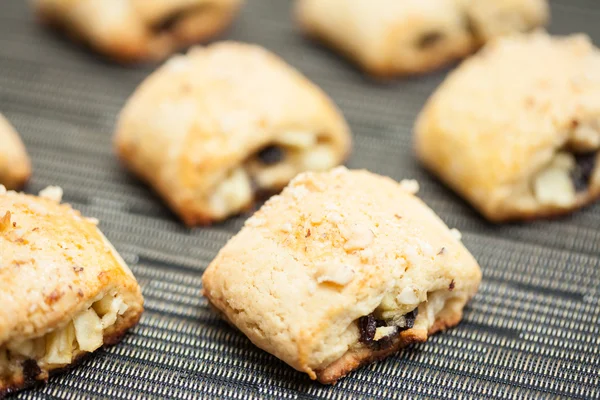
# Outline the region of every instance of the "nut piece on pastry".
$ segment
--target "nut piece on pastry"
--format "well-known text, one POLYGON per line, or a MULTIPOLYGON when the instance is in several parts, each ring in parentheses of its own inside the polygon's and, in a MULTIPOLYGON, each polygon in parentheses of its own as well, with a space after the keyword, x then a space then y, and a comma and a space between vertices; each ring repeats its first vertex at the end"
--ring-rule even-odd
POLYGON ((96 221, 84 217, 68 205, 59 204, 62 192, 59 188, 51 187, 41 192, 39 197, 8 191, 0 185, 0 305, 0 396, 48 379, 50 374, 71 366, 81 357, 103 346, 117 343, 127 330, 136 324, 143 310, 143 299, 138 284, 126 264, 96 226, 96 221))
POLYGON ((477 290, 482 276, 478 264, 452 231, 414 194, 418 187, 413 180, 399 184, 391 179, 363 171, 352 171, 339 167, 328 172, 304 173, 295 178, 281 194, 270 199, 223 248, 203 275, 203 293, 224 318, 241 330, 254 344, 322 383, 333 383, 360 366, 385 357, 410 343, 426 341, 429 335, 459 323, 465 305, 477 290))
POLYGON ((549 17, 548 0, 402 0, 297 0, 296 12, 298 21, 305 32, 344 54, 354 61, 369 74, 380 77, 386 77, 424 73, 439 68, 471 53, 487 40, 495 36, 530 30, 546 23, 549 17))
POLYGON ((591 202, 600 196, 600 59, 600 53, 586 36, 552 37, 545 33, 538 32, 496 40, 471 59, 466 61, 446 79, 429 100, 416 123, 416 150, 423 163, 446 183, 475 206, 488 220, 499 221, 536 218, 564 214, 591 202))
POLYGON ((10 189, 17 189, 23 186, 28 180, 31 174, 31 164, 25 148, 18 134, 8 121, 0 113, 0 184, 10 189))
POLYGON ((308 170, 326 170, 340 164, 348 154, 351 142, 348 128, 341 114, 325 93, 275 55, 258 46, 232 42, 222 42, 211 46, 194 48, 185 56, 175 56, 143 82, 128 101, 120 116, 115 137, 117 152, 126 165, 156 189, 187 225, 204 224, 224 219, 247 209, 252 205, 256 193, 279 192, 297 173, 308 170))
POLYGON ((218 34, 228 27, 236 15, 243 1, 239 0, 53 0, 34 0, 34 5, 41 20, 49 24, 65 30, 73 37, 88 43, 93 48, 111 58, 121 62, 131 62, 149 60, 161 60, 173 53, 192 44, 204 41, 218 34))

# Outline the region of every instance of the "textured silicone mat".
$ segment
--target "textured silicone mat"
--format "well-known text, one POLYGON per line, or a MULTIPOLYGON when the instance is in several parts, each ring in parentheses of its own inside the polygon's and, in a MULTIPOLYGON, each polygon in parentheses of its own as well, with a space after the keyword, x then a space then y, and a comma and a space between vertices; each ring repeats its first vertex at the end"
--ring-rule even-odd
MULTIPOLYGON (((430 93, 444 77, 444 73, 382 85, 370 82, 343 60, 301 38, 291 22, 289 0, 250 0, 227 38, 259 43, 276 52, 324 88, 342 108, 355 134, 355 148, 348 165, 365 168, 397 178, 417 178, 421 183, 421 195, 449 225, 462 230, 464 241, 481 263, 485 279, 459 327, 431 338, 428 343, 408 348, 388 360, 360 370, 332 387, 321 386, 251 345, 247 339, 219 320, 199 294, 201 274, 222 245, 242 226, 243 217, 209 228, 186 230, 150 191, 121 169, 111 151, 111 137, 116 115, 130 93, 153 68, 125 68, 113 65, 36 26, 24 0, 0 0, 0 110, 14 123, 24 139, 34 162, 34 176, 27 190, 34 193, 50 184, 63 186, 66 200, 90 216, 100 218, 102 229, 128 261, 142 285, 147 309, 138 327, 119 345, 94 355, 76 369, 51 379, 47 386, 18 394, 17 398, 290 398, 449 398, 600 398, 600 204, 564 219, 496 227, 485 222, 462 201, 420 169, 411 155, 411 129, 415 116, 430 93)), ((552 33, 586 32, 600 45, 600 2, 596 0, 554 0, 552 33)))

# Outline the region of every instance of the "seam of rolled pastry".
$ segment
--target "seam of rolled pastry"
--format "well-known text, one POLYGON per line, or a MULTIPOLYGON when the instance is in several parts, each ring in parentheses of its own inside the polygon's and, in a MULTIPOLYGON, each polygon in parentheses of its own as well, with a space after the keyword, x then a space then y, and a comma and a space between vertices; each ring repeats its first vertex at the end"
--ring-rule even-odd
POLYGON ((117 153, 127 166, 156 189, 187 225, 204 224, 221 220, 250 208, 256 197, 278 191, 299 173, 308 170, 326 170, 340 164, 349 153, 351 142, 349 128, 337 107, 323 91, 275 55, 258 46, 232 42, 221 43, 191 49, 187 55, 174 57, 142 83, 128 101, 120 115, 114 141, 117 153))
POLYGON ((41 19, 49 24, 65 30, 75 39, 80 39, 116 61, 126 63, 149 60, 162 60, 177 50, 205 40, 220 33, 228 27, 237 14, 244 0, 173 0, 160 2, 139 0, 78 0, 74 1, 58 0, 35 0, 36 10, 41 19))
POLYGON ((584 34, 553 38, 543 31, 494 40, 480 54, 464 62, 433 94, 419 116, 415 128, 416 151, 422 162, 446 183, 463 196, 488 219, 495 222, 556 216, 570 212, 600 198, 600 179, 598 155, 600 148, 600 103, 596 94, 600 89, 596 72, 600 63, 600 53, 584 34), (513 76, 512 66, 519 61, 524 67, 518 76, 513 76))
POLYGON ((423 203, 414 196, 419 185, 414 181, 397 182, 365 171, 352 171, 339 167, 328 172, 299 174, 278 196, 272 197, 223 248, 209 266, 203 276, 203 292, 213 306, 233 325, 240 329, 254 344, 281 359, 294 368, 326 383, 332 383, 363 364, 382 358, 406 344, 427 340, 427 335, 459 323, 464 306, 477 290, 481 277, 479 266, 452 231, 423 203))

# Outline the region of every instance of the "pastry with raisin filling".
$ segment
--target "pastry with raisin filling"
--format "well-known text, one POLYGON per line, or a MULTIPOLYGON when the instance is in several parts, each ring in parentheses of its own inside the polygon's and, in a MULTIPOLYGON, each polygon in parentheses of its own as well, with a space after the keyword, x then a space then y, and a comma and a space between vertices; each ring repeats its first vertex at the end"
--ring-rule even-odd
POLYGON ((34 0, 34 6, 41 20, 51 25, 64 29, 74 37, 88 43, 93 48, 111 58, 121 62, 128 62, 163 59, 180 49, 211 38, 229 26, 240 8, 243 0, 34 0))
POLYGON ((279 192, 297 173, 308 170, 327 170, 341 163, 349 152, 351 141, 348 127, 341 113, 324 92, 274 54, 258 46, 232 42, 222 42, 206 47, 193 48, 187 55, 174 57, 143 82, 127 102, 119 118, 115 140, 117 152, 126 165, 154 187, 187 225, 205 224, 223 219, 250 208, 257 193, 279 192))
POLYGON ((546 0, 336 0, 297 0, 296 14, 301 26, 306 33, 333 47, 353 60, 368 73, 375 76, 385 77, 423 73, 436 69, 471 53, 488 40, 497 36, 526 31, 546 24, 550 14, 546 0))
POLYGON ((552 37, 542 31, 499 39, 491 43, 477 55, 466 61, 446 79, 428 101, 417 121, 415 129, 417 154, 424 164, 447 184, 475 206, 489 220, 497 222, 550 216, 568 213, 593 201, 600 196, 600 53, 585 35, 574 35, 567 37, 552 37))
POLYGON ((478 264, 460 241, 458 232, 450 229, 414 194, 419 187, 415 181, 396 182, 389 178, 362 171, 352 171, 339 167, 328 172, 304 173, 295 178, 281 194, 271 198, 222 249, 203 275, 203 290, 210 303, 231 323, 243 332, 257 346, 323 383, 333 383, 356 368, 387 356, 408 344, 426 341, 429 335, 459 324, 466 303, 477 291, 482 276, 478 264))
POLYGON ((101 347, 117 343, 127 330, 136 324, 143 309, 143 299, 138 284, 126 264, 96 226, 97 221, 86 218, 66 204, 59 204, 62 192, 59 188, 51 187, 41 192, 39 197, 8 191, 0 185, 0 305, 0 396, 48 379, 49 375, 71 366, 81 357, 101 347))

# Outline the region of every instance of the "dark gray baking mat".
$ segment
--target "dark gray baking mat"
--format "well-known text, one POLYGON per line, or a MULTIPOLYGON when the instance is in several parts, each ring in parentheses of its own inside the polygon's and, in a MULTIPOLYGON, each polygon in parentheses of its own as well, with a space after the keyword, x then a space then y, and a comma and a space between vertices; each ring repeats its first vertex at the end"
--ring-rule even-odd
MULTIPOLYGON (((552 398, 557 397, 600 398, 600 204, 564 219, 497 227, 484 222, 470 207, 418 167, 411 154, 411 130, 414 118, 429 94, 444 77, 444 72, 383 85, 371 82, 340 58, 299 36, 289 20, 290 1, 277 0, 250 0, 227 37, 257 43, 272 49, 311 78, 334 98, 349 120, 355 136, 355 148, 349 164, 398 178, 417 178, 421 184, 421 195, 449 225, 462 230, 465 243, 482 264, 485 280, 458 327, 373 366, 364 368, 332 387, 321 386, 250 344, 248 340, 219 320, 199 294, 201 274, 222 245, 243 225, 242 216, 210 228, 189 230, 183 227, 152 192, 122 169, 111 152, 111 139, 115 118, 126 99, 153 67, 123 68, 112 64, 36 26, 24 0, 1 0, 0 5, 0 110, 18 127, 33 158, 34 175, 28 191, 36 192, 50 183, 64 187, 65 199, 88 215, 100 218, 102 229, 128 261, 144 289, 147 310, 137 328, 119 345, 94 355, 77 368, 50 380, 47 386, 15 396, 22 399, 47 398, 311 398, 346 399, 364 396, 375 398, 552 398)), ((587 32, 600 45, 600 2, 596 0, 554 0, 552 33, 587 32)))

